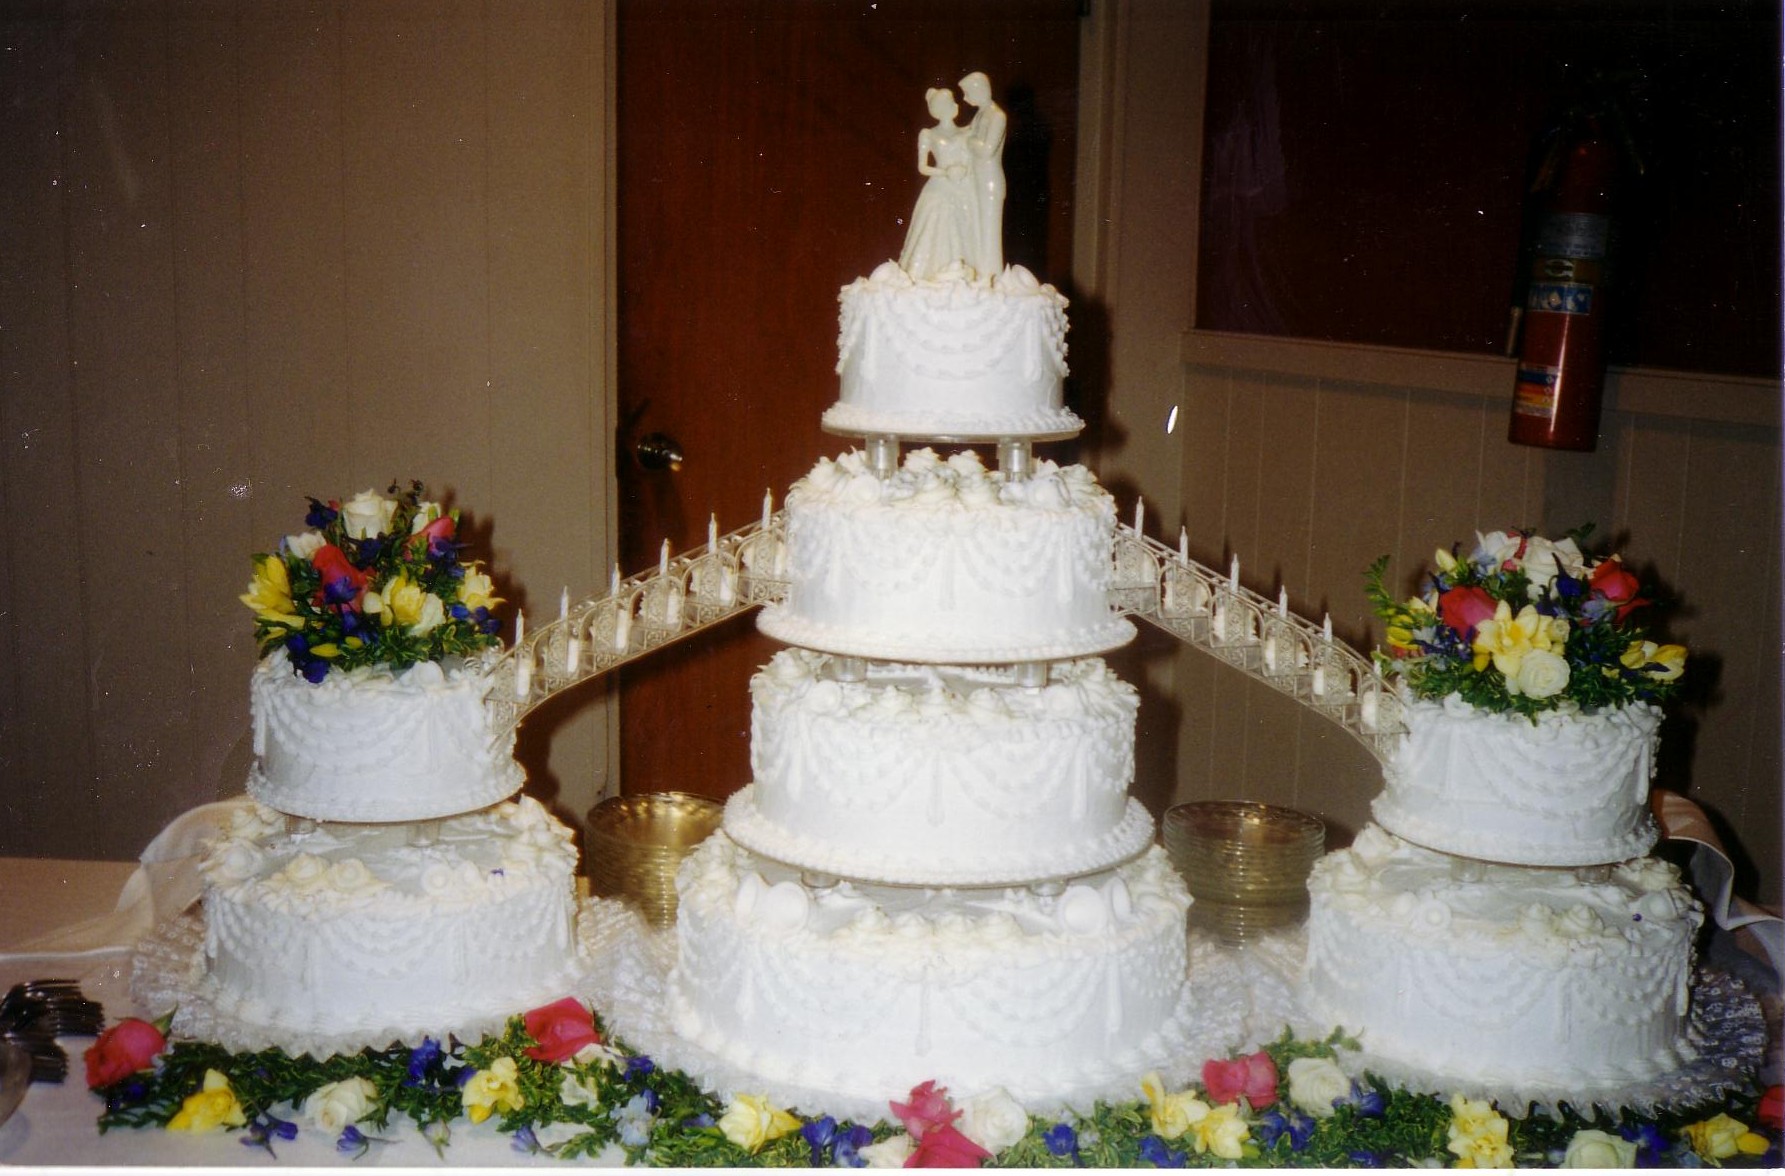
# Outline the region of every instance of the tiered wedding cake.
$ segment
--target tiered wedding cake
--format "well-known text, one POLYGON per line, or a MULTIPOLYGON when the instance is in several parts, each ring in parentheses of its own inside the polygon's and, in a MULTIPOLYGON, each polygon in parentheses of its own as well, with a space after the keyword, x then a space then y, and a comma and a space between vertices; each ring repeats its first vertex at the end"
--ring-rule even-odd
POLYGON ((251 679, 254 761, 247 787, 253 801, 210 846, 202 863, 204 934, 190 987, 199 1000, 183 1005, 175 1025, 237 1047, 327 1051, 499 1028, 508 1016, 569 992, 580 972, 572 833, 529 797, 512 801, 525 779, 483 705, 496 643, 488 576, 458 560, 455 514, 420 499, 418 487, 393 498, 367 492, 346 503, 312 503, 310 531, 285 539, 278 552, 259 557, 249 594, 264 658, 251 679))
POLYGON ((1618 559, 1584 557, 1575 542, 1497 533, 1482 536, 1467 556, 1443 551, 1426 595, 1398 605, 1381 588, 1378 564, 1371 595, 1387 623, 1389 650, 1379 658, 1402 680, 1409 731, 1388 767, 1373 826, 1317 865, 1310 883, 1308 990, 1316 1014, 1357 1034, 1376 1067, 1411 1077, 1455 1075, 1531 1098, 1578 1098, 1669 1073, 1691 1054, 1686 1039, 1693 942, 1703 915, 1672 866, 1645 856, 1657 837, 1646 804, 1662 700, 1680 675, 1685 650, 1648 641, 1632 617, 1646 601, 1618 559))
POLYGON ((822 461, 786 496, 788 595, 761 616, 761 630, 789 644, 753 680, 752 783, 727 804, 724 827, 683 866, 670 1009, 676 1032, 749 1075, 807 1089, 884 1101, 931 1079, 964 1096, 1000 1087, 1034 1108, 1104 1088, 1125 1094, 1145 1071, 1163 1066, 1186 1029, 1186 890, 1152 840, 1152 819, 1130 796, 1136 695, 1093 655, 1130 641, 1133 627, 1110 610, 1114 504, 1088 471, 1031 457, 1032 440, 1073 435, 1080 423, 1061 407, 1066 302, 1020 267, 1003 267, 977 202, 1003 191, 997 161, 1003 114, 986 104, 970 127, 954 127, 952 96, 933 90, 925 148, 938 163, 921 199, 902 266, 889 263, 842 292, 841 399, 824 417, 829 429, 866 436, 865 450, 822 461), (975 452, 899 451, 903 440, 997 441, 1000 468, 989 470, 975 452))

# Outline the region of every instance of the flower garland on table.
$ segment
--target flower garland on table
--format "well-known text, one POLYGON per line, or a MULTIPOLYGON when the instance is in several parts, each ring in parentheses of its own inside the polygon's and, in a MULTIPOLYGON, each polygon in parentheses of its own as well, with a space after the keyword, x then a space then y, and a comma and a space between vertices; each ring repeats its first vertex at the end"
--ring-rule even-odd
POLYGON ((297 672, 315 684, 332 670, 382 665, 394 670, 451 656, 471 657, 497 644, 498 623, 489 610, 498 603, 490 577, 475 562, 461 563, 457 511, 423 499, 422 484, 414 481, 406 491, 392 484, 389 497, 367 490, 345 502, 311 500, 305 523, 312 529, 285 537, 275 552, 254 556, 254 576, 240 600, 255 613, 255 635, 262 657, 283 647, 297 672))
POLYGON ((598 1018, 579 1000, 567 998, 511 1019, 504 1033, 471 1045, 432 1041, 316 1060, 271 1050, 232 1054, 217 1045, 166 1039, 166 1022, 121 1021, 106 1031, 86 1055, 88 1085, 106 1101, 99 1129, 157 1127, 184 1132, 239 1131, 242 1143, 267 1150, 307 1129, 321 1131, 354 1159, 385 1143, 393 1119, 407 1118, 437 1150, 447 1147, 454 1124, 493 1121, 518 1151, 570 1159, 601 1156, 656 1166, 977 1167, 1367 1167, 1444 1164, 1460 1167, 1780 1165, 1780 1088, 1707 1114, 1708 1107, 1654 1119, 1507 1118, 1490 1103, 1455 1095, 1448 1102, 1347 1077, 1335 1060, 1338 1048, 1355 1048, 1340 1032, 1319 1043, 1284 1036, 1257 1053, 1205 1062, 1199 1086, 1173 1091, 1154 1073, 1139 1081, 1135 1103, 1097 1104, 1084 1113, 1035 1117, 999 1089, 956 1103, 945 1089, 927 1081, 888 1105, 888 1120, 871 1125, 797 1116, 747 1092, 721 1104, 678 1072, 663 1070, 605 1034, 598 1018))
POLYGON ((1586 527, 1557 542, 1520 531, 1479 533, 1472 551, 1437 550, 1436 570, 1425 575, 1419 595, 1397 603, 1382 584, 1389 557, 1380 557, 1367 571, 1366 590, 1374 610, 1386 623, 1386 649, 1375 652, 1376 663, 1386 673, 1396 673, 1416 698, 1439 699, 1454 694, 1480 710, 1534 715, 1571 705, 1589 713, 1636 703, 1663 703, 1675 690, 1685 668, 1686 648, 1676 644, 1656 644, 1641 621, 1656 594, 1624 568, 1621 557, 1584 555, 1579 544, 1592 528, 1586 527))

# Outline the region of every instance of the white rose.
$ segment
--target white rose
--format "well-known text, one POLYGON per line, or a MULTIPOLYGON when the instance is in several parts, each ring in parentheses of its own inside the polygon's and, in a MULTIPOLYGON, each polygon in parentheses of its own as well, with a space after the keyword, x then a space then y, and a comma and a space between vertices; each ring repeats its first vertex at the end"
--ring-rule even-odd
POLYGON ((318 1128, 331 1135, 339 1134, 343 1129, 359 1121, 371 1112, 375 1104, 377 1091, 373 1083, 363 1077, 354 1077, 340 1081, 326 1084, 307 1096, 304 1106, 310 1121, 318 1128))
POLYGON ((398 503, 368 489, 356 495, 342 506, 340 515, 348 535, 353 538, 362 539, 384 534, 388 531, 398 503))
POLYGON ((1638 1149, 1636 1143, 1596 1129, 1584 1129, 1576 1132, 1568 1144, 1561 1166, 1567 1168, 1634 1168, 1638 1149))
POLYGON ((1572 538, 1556 542, 1538 537, 1530 537, 1521 563, 1529 582, 1528 592, 1531 599, 1536 599, 1553 581, 1560 571, 1574 578, 1584 578, 1585 568, 1581 553, 1572 538))
POLYGON ((1482 568, 1490 570, 1496 569, 1517 555, 1519 540, 1517 536, 1510 536, 1500 531, 1493 531, 1485 534, 1478 532, 1476 549, 1471 553, 1471 562, 1482 568))
POLYGON ((1507 686, 1510 693, 1536 698, 1550 698, 1566 688, 1571 676, 1570 667, 1562 655, 1547 650, 1530 650, 1520 661, 1516 672, 1507 678, 1507 686))
POLYGON ((317 550, 326 544, 326 540, 320 532, 312 530, 298 534, 287 536, 285 540, 285 548, 288 553, 306 561, 312 558, 317 550))
POLYGON ((1335 1112, 1334 1101, 1349 1096, 1351 1087, 1350 1080, 1331 1058, 1308 1057, 1293 1059, 1287 1067, 1288 1099, 1297 1108, 1317 1118, 1331 1117, 1335 1112))
POLYGON ((432 593, 423 594, 422 607, 418 619, 411 625, 409 630, 412 635, 419 636, 442 624, 445 618, 444 605, 440 598, 432 593))
POLYGON ((864 1160, 868 1168, 903 1168, 913 1149, 911 1137, 906 1134, 899 1134, 858 1149, 857 1155, 864 1160))
POLYGON ((1029 1114, 1001 1087, 968 1099, 963 1105, 959 1128, 965 1136, 994 1155, 1018 1142, 1028 1134, 1029 1114))
POLYGON ((444 511, 440 503, 431 501, 418 503, 411 525, 411 534, 418 534, 430 523, 444 516, 444 511))

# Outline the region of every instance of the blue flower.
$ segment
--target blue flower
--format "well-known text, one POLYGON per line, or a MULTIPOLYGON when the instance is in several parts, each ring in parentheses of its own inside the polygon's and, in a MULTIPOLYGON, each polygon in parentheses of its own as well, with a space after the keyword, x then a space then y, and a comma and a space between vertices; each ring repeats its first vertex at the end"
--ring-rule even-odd
POLYGON ((1280 1138, 1287 1136, 1292 1151, 1299 1151, 1306 1147, 1312 1137, 1316 1124, 1312 1118, 1293 1109, 1285 1113, 1281 1108, 1274 1108, 1259 1118, 1255 1129, 1260 1145, 1267 1149, 1273 1147, 1280 1138))
POLYGON ((261 1147, 273 1158, 277 1158, 271 1146, 274 1138, 287 1141, 294 1139, 297 1134, 297 1125, 293 1122, 280 1119, 268 1113, 264 1113, 249 1125, 240 1141, 244 1146, 261 1147))
POLYGON ((826 1115, 818 1119, 809 1121, 802 1126, 801 1133, 811 1149, 811 1166, 816 1167, 825 1166, 828 1152, 837 1134, 837 1122, 833 1117, 826 1115))
POLYGON ((1385 1102, 1381 1093, 1354 1079, 1351 1085, 1351 1094, 1340 1105, 1351 1105, 1358 1117, 1373 1118, 1381 1117, 1385 1110, 1385 1102))
POLYGON ((528 1125, 524 1125, 513 1133, 511 1140, 511 1149, 524 1154, 539 1154, 543 1149, 532 1127, 528 1125))
POLYGON ((682 1128, 688 1130, 698 1130, 709 1129, 715 1127, 715 1121, 711 1115, 703 1112, 699 1114, 685 1118, 681 1124, 682 1128))
POLYGON ((313 497, 308 497, 309 508, 305 521, 308 526, 319 529, 327 526, 338 518, 338 512, 327 505, 313 497))
POLYGON ((344 1128, 336 1142, 336 1150, 344 1154, 353 1153, 357 1156, 365 1154, 370 1145, 370 1141, 355 1125, 349 1125, 344 1128))
POLYGON ((833 1143, 833 1166, 857 1168, 867 1166, 867 1160, 860 1155, 860 1150, 870 1145, 874 1140, 870 1129, 863 1125, 855 1124, 839 1135, 833 1143))
POLYGON ((1078 1151, 1079 1143, 1076 1131, 1067 1122, 1059 1122, 1052 1126, 1043 1136, 1043 1142, 1050 1154, 1060 1157, 1075 1156, 1078 1151))
POLYGON ((357 540, 350 539, 346 541, 353 550, 352 561, 355 567, 363 570, 372 566, 379 559, 385 541, 380 535, 357 540))
POLYGON ((404 1085, 413 1086, 420 1084, 424 1079, 427 1072, 441 1057, 441 1047, 439 1042, 429 1037, 425 1037, 423 1043, 411 1051, 404 1085))
POLYGON ((638 1055, 627 1058, 623 1074, 624 1081, 631 1082, 641 1080, 655 1072, 655 1065, 651 1058, 643 1055, 638 1055))
MULTIPOLYGON (((1619 1133, 1625 1140, 1636 1143, 1638 1148, 1636 1166, 1640 1168, 1651 1168, 1663 1166, 1663 1158, 1671 1146, 1670 1142, 1653 1123, 1624 1126, 1619 1133)), ((1673 1166, 1670 1162, 1664 1166, 1673 1166)))
POLYGON ((637 1149, 647 1146, 656 1123, 656 1099, 653 1093, 647 1091, 633 1097, 623 1106, 616 1108, 609 1113, 617 1125, 619 1142, 625 1147, 637 1149))
POLYGON ((1154 1135, 1147 1135, 1141 1139, 1139 1146, 1139 1155, 1141 1159, 1159 1168, 1180 1168, 1186 1166, 1187 1158, 1185 1154, 1168 1148, 1160 1138, 1154 1135))
POLYGON ((1359 1149, 1349 1152, 1347 1159, 1350 1166, 1364 1168, 1384 1168, 1385 1164, 1383 1157, 1377 1152, 1359 1149))

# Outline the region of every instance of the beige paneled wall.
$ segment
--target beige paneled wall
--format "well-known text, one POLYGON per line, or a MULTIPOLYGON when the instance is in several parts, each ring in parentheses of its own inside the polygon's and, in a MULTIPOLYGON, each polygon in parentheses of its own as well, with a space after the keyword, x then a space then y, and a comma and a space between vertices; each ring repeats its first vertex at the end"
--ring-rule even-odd
MULTIPOLYGON (((608 21, 602 5, 571 0, 303 4, 170 0, 164 3, 16 6, 0 18, 8 55, 0 80, 0 460, 0 853, 131 857, 173 813, 240 789, 248 763, 246 679, 255 654, 242 592, 251 555, 301 527, 305 495, 334 496, 413 477, 463 507, 510 598, 537 611, 600 582, 612 544, 609 439, 608 21)), ((607 784, 609 704, 596 692, 555 704, 522 734, 532 791, 579 818, 607 784)))

